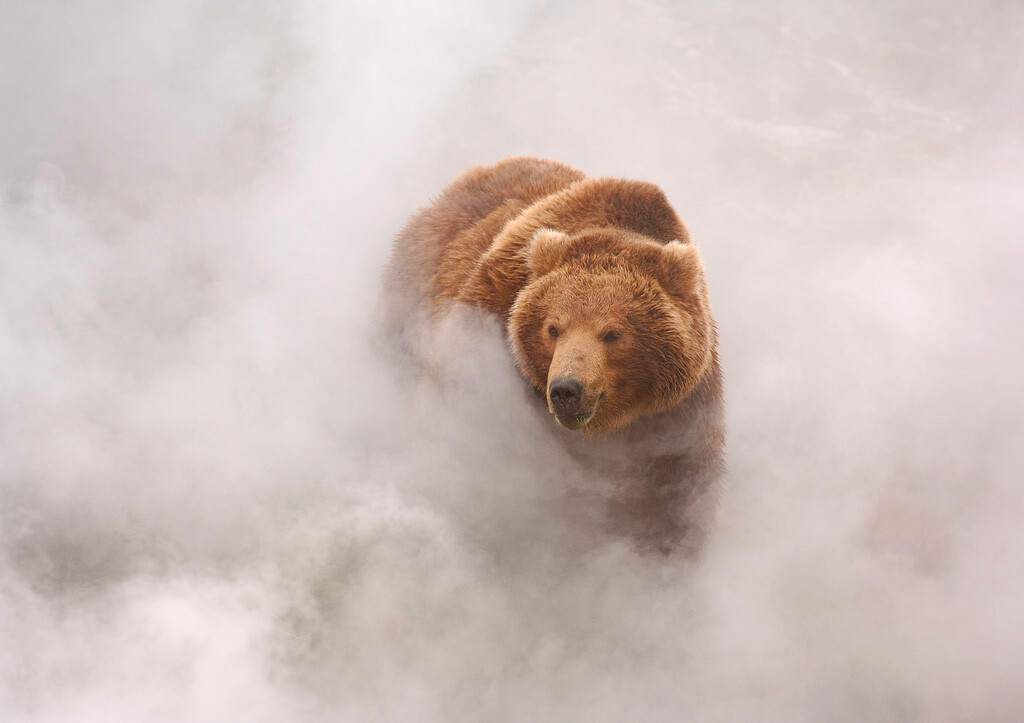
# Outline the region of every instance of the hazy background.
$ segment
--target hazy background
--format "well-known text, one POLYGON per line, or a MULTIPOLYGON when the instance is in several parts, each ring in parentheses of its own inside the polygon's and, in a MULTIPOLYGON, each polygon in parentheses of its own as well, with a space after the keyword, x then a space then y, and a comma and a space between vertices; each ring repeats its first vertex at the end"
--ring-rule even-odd
POLYGON ((1010 1, 954 2, 413 2, 387 9, 379 3, 8 1, 0 5, 0 718, 7 720, 1019 720, 1024 714, 1024 399, 1020 368, 1024 350, 1024 5, 1010 1), (639 557, 564 500, 588 485, 551 437, 551 421, 531 404, 493 323, 467 318, 446 330, 453 383, 444 393, 417 393, 383 365, 370 341, 379 276, 391 239, 408 216, 464 167, 518 152, 552 156, 595 174, 644 178, 662 185, 703 249, 722 338, 730 420, 730 485, 706 562, 694 569, 675 559, 639 557))

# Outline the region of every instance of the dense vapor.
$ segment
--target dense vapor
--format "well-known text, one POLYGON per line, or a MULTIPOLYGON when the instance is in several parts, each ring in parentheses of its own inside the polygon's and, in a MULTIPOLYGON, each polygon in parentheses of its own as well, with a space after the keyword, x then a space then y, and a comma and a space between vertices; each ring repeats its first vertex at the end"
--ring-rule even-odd
POLYGON ((121 3, 9 2, 0 11, 0 718, 7 720, 479 720, 1014 720, 1024 712, 1024 486, 1023 284, 1024 166, 1024 9, 1012 3, 706 2, 416 2, 397 11, 367 3, 121 3), (520 153, 551 156, 592 174, 639 178, 661 184, 702 250, 721 336, 729 416, 729 481, 712 541, 701 563, 644 555, 602 531, 601 485, 583 476, 519 377, 495 321, 463 309, 438 328, 442 385, 424 385, 384 363, 374 311, 391 238, 462 167, 520 153))

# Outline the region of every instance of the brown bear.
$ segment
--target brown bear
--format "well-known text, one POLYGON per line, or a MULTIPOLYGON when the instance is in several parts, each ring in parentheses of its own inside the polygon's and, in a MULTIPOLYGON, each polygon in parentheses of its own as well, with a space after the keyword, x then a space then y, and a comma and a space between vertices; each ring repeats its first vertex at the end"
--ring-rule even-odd
POLYGON ((710 525, 723 472, 724 421, 721 373, 705 275, 697 248, 661 190, 651 183, 613 178, 592 178, 564 164, 534 157, 511 157, 488 166, 472 167, 456 178, 431 205, 416 214, 397 237, 384 281, 391 331, 404 339, 412 320, 434 317, 455 303, 471 304, 501 317, 516 364, 560 426, 580 433, 567 440, 570 450, 593 471, 617 482, 608 523, 646 548, 698 550, 710 525))

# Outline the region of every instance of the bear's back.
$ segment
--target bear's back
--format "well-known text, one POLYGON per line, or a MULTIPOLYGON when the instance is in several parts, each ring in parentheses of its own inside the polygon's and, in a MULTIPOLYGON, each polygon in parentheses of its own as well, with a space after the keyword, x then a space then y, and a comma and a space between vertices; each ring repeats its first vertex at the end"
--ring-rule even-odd
POLYGON ((385 277, 386 293, 405 300, 414 307, 425 300, 434 305, 456 298, 495 237, 507 223, 532 204, 586 178, 585 174, 565 164, 533 157, 510 157, 488 166, 474 166, 454 179, 431 204, 414 215, 397 237, 385 277))

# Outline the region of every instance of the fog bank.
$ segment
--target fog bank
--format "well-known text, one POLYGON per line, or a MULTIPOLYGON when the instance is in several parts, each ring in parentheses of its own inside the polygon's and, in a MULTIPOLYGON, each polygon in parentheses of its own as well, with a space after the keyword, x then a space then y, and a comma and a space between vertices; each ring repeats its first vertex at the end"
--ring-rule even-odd
POLYGON ((0 719, 21 721, 98 720, 1017 720, 1024 712, 1024 486, 1023 284, 1024 8, 1009 2, 781 3, 561 2, 412 3, 398 9, 310 1, 248 5, 10 2, 0 10, 0 719), (600 529, 597 489, 554 440, 549 417, 530 400, 493 321, 462 313, 445 328, 447 387, 424 390, 382 362, 372 316, 391 239, 409 215, 465 166, 523 152, 560 159, 593 174, 640 178, 661 184, 703 251, 722 342, 729 418, 729 484, 707 556, 700 564, 638 554, 600 529))

